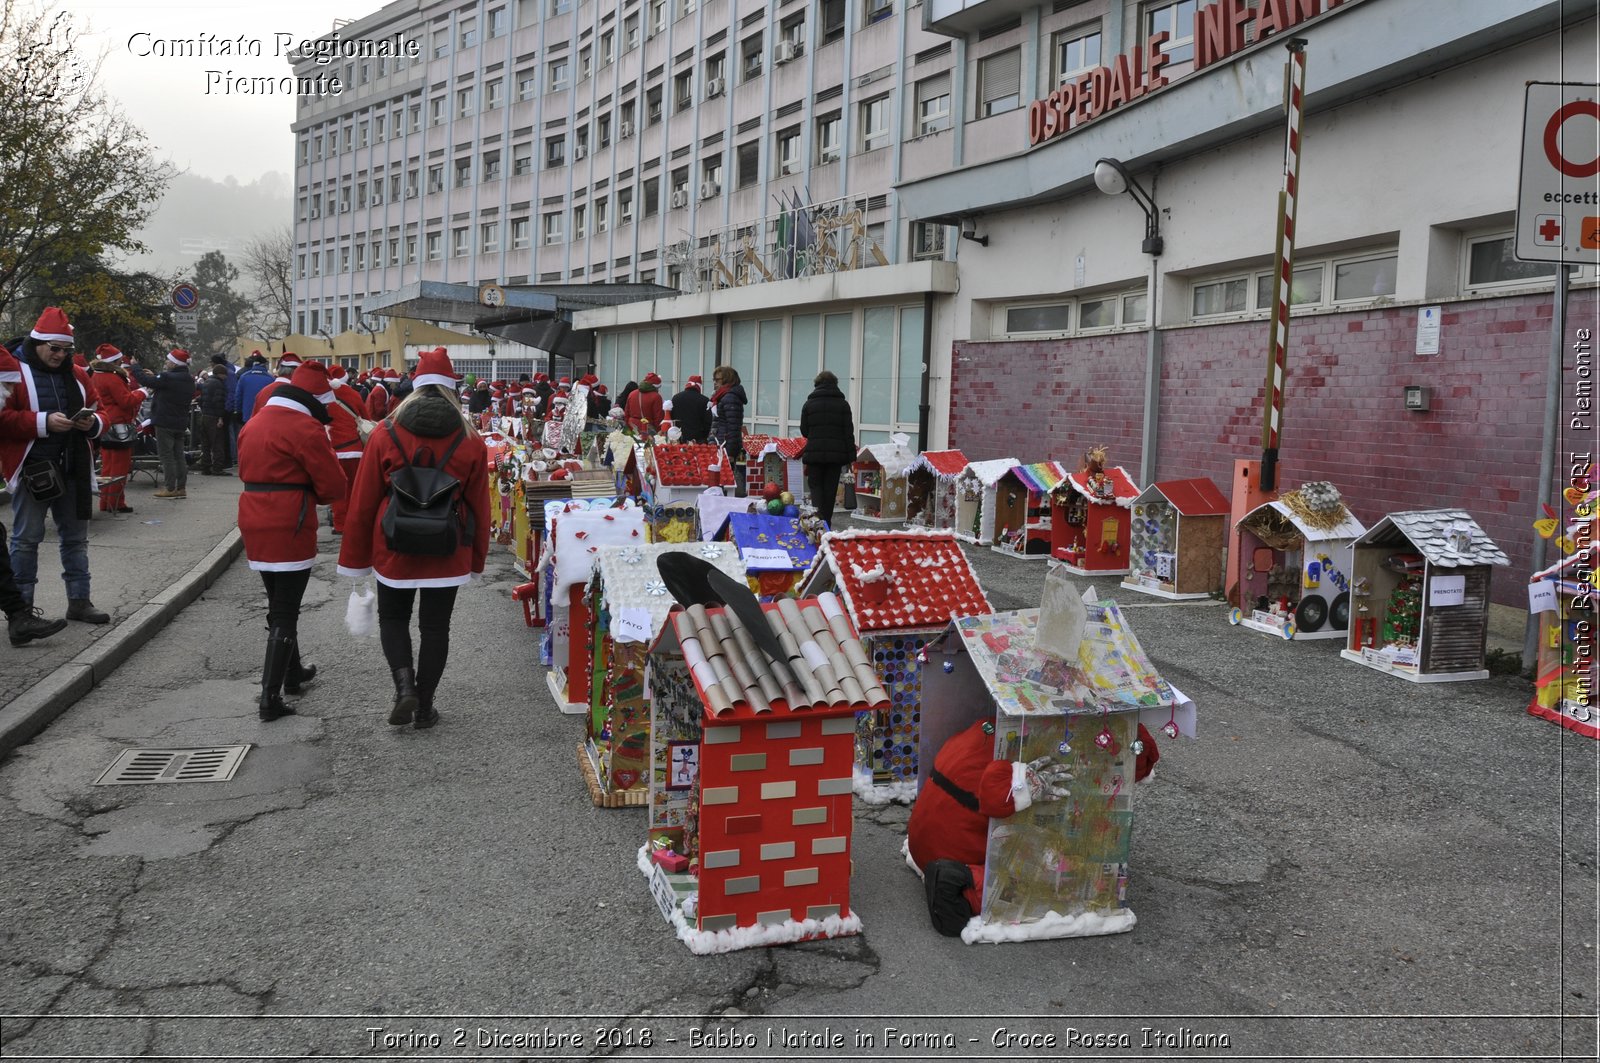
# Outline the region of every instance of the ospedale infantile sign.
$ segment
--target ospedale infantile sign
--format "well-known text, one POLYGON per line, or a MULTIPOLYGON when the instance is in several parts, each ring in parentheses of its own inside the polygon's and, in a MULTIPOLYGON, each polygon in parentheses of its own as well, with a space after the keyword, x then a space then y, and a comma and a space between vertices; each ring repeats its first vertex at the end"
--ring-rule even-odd
MULTIPOLYGON (((1082 127, 1119 107, 1165 87, 1170 81, 1164 70, 1170 61, 1163 48, 1170 35, 1162 30, 1110 61, 1061 84, 1056 90, 1029 105, 1028 124, 1030 146, 1034 146, 1082 127)), ((1349 0, 1262 0, 1258 5, 1242 0, 1217 0, 1196 11, 1194 19, 1194 73, 1229 58, 1250 45, 1288 31, 1310 19, 1338 7, 1349 0)))

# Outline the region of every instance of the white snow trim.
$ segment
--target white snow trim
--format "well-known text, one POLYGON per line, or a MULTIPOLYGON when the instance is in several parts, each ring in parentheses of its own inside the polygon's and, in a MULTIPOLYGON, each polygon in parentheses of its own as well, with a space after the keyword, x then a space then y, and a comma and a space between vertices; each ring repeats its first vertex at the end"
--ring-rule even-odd
POLYGON ((274 407, 292 410, 307 416, 312 416, 309 410, 299 402, 286 398, 269 396, 263 408, 274 407))
POLYGON ((36 434, 37 438, 45 438, 48 434, 47 419, 49 414, 42 412, 36 414, 36 434))
POLYGON ((423 374, 413 378, 413 387, 419 387, 431 384, 440 386, 453 390, 460 385, 460 380, 441 374, 423 374))
POLYGON ((336 451, 336 457, 342 460, 353 459, 361 459, 365 453, 359 449, 354 451, 336 451))
POLYGON ((852 575, 860 582, 866 584, 884 582, 893 582, 894 576, 885 570, 883 564, 880 560, 872 569, 863 569, 858 564, 851 562, 852 575))
POLYGON ((302 561, 272 562, 249 560, 248 564, 251 569, 258 571, 298 571, 313 568, 317 558, 313 557, 302 561))
POLYGON ((908 868, 916 874, 920 880, 925 878, 924 874, 921 868, 917 865, 910 852, 909 847, 909 837, 902 838, 901 853, 908 868))
POLYGON ((1026 810, 1033 802, 1028 786, 1026 766, 1021 762, 1012 762, 1012 782, 1010 791, 1014 806, 1014 814, 1026 810))
POLYGON ((351 568, 341 564, 336 566, 336 573, 340 576, 359 579, 368 577, 372 574, 372 569, 370 565, 362 568, 351 568))
POLYGON ((1016 924, 986 924, 980 916, 974 916, 960 934, 965 944, 1012 942, 1106 935, 1130 931, 1138 920, 1132 909, 1119 909, 1110 913, 1088 911, 1067 917, 1051 910, 1035 921, 1016 924))
POLYGON ((973 462, 963 471, 980 481, 986 487, 992 487, 1007 473, 1020 464, 1015 458, 1005 458, 973 462))
POLYGON ((387 577, 380 572, 375 574, 376 582, 398 589, 415 589, 460 586, 466 585, 470 579, 470 574, 444 577, 409 579, 398 579, 387 577))
MULTIPOLYGON (((831 916, 824 919, 788 920, 781 924, 734 928, 715 932, 699 930, 689 925, 689 919, 695 908, 698 894, 690 894, 681 907, 673 909, 671 922, 679 939, 696 955, 719 954, 753 947, 785 944, 818 937, 832 938, 862 933, 862 924, 858 915, 853 912, 847 917, 831 916)), ((636 864, 648 881, 656 870, 644 845, 638 849, 636 864)))
POLYGON ((853 778, 853 793, 864 804, 877 807, 892 804, 911 805, 917 796, 917 783, 899 780, 883 784, 874 783, 871 770, 859 764, 854 767, 853 778))

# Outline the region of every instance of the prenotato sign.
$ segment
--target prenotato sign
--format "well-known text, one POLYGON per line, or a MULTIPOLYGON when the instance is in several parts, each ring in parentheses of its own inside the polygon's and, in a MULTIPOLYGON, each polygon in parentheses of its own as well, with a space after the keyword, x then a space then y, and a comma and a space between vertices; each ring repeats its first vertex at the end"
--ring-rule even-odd
POLYGON ((1515 246, 1515 256, 1518 260, 1575 264, 1600 264, 1600 95, 1595 84, 1528 83, 1526 95, 1515 246))

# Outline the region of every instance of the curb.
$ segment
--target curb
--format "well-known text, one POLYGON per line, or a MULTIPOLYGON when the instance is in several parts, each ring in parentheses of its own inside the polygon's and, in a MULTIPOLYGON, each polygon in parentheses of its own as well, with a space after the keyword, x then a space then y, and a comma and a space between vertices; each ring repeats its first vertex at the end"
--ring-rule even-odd
POLYGON ((203 557, 188 573, 47 677, 26 690, 0 712, 0 760, 37 735, 96 686, 106 681, 117 667, 169 623, 181 611, 210 587, 243 551, 242 536, 236 527, 203 557))

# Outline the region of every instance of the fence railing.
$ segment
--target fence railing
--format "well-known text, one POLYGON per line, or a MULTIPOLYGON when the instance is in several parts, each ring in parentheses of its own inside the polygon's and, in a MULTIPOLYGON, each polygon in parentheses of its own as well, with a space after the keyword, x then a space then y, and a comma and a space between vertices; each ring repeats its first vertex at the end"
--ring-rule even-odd
POLYGON ((686 292, 723 289, 773 281, 828 274, 889 264, 884 251, 870 234, 867 221, 868 201, 857 196, 812 203, 797 203, 753 221, 715 229, 698 240, 687 238, 664 248, 664 261, 679 271, 679 287, 686 292))

